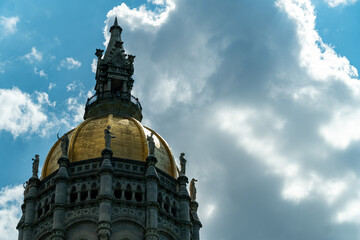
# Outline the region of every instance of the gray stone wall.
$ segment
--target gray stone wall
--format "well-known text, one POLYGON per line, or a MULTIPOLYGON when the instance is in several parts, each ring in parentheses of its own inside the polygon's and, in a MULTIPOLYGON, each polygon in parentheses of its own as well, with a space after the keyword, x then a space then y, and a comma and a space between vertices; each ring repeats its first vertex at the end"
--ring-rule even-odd
MULTIPOLYGON (((62 181, 55 180, 60 175, 56 172, 39 182, 30 193, 35 196, 25 201, 24 217, 27 211, 34 211, 28 218, 31 223, 25 224, 24 219, 20 221, 18 227, 20 240, 30 239, 24 233, 31 234, 33 240, 48 239, 87 240, 98 239, 99 215, 108 220, 111 231, 109 239, 120 240, 141 240, 145 238, 147 226, 156 226, 156 232, 148 239, 171 240, 180 240, 185 225, 186 232, 193 232, 191 223, 184 225, 184 217, 190 221, 189 217, 191 213, 188 198, 184 197, 184 193, 179 193, 180 185, 178 181, 160 170, 156 168, 155 172, 157 177, 152 184, 149 176, 145 177, 147 169, 146 163, 122 159, 111 159, 112 174, 101 174, 101 159, 94 159, 85 161, 72 163, 66 168, 69 177, 62 181), (106 186, 108 197, 104 200, 100 191, 101 175, 106 186), (56 238, 52 237, 56 229, 64 229, 65 233, 63 237, 56 238), (100 210, 101 200, 103 206, 109 206, 111 210, 104 212, 100 210), (64 199, 65 204, 59 204, 58 199, 64 199), (149 225, 148 221, 156 221, 155 225, 149 225), (58 226, 54 231, 54 225, 59 223, 64 226, 58 226), (147 218, 147 214, 152 214, 153 218, 147 218), (150 203, 147 199, 153 199, 150 203), (63 220, 55 220, 61 218, 63 220)), ((198 223, 193 226, 200 227, 198 223)))

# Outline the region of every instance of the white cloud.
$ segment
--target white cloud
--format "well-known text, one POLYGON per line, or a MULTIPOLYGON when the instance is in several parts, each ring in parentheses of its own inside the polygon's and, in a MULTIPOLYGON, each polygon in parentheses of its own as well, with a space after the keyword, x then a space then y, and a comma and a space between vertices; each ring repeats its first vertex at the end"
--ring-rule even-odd
POLYGON ((284 199, 297 203, 302 201, 311 197, 319 196, 329 204, 334 203, 345 191, 349 190, 349 186, 356 184, 357 178, 352 174, 348 174, 338 178, 327 178, 321 175, 321 173, 311 167, 310 170, 304 170, 306 166, 299 165, 304 162, 304 159, 289 158, 287 155, 292 155, 291 151, 286 152, 282 152, 282 138, 284 133, 282 128, 277 128, 277 122, 285 122, 270 112, 258 109, 225 108, 221 107, 216 107, 221 110, 217 114, 217 123, 221 130, 234 136, 239 146, 245 151, 266 165, 270 173, 281 176, 284 182, 283 188, 281 193, 284 199), (259 129, 267 129, 267 133, 256 131, 259 129))
POLYGON ((293 179, 286 179, 284 189, 283 187, 282 195, 284 199, 292 201, 297 203, 305 199, 310 195, 313 190, 314 186, 314 180, 310 178, 310 179, 295 178, 293 179))
POLYGON ((11 89, 0 89, 0 131, 7 131, 11 133, 15 137, 29 132, 32 133, 40 131, 40 133, 42 129, 47 122, 48 118, 45 112, 44 112, 42 104, 50 104, 45 100, 49 99, 40 93, 38 95, 38 100, 43 102, 35 102, 31 96, 27 93, 23 92, 15 87, 11 89))
POLYGON ((176 6, 174 0, 157 0, 152 2, 153 4, 158 5, 154 10, 148 10, 145 5, 130 9, 125 3, 121 3, 121 5, 115 7, 107 13, 107 20, 105 21, 106 25, 104 29, 104 35, 106 40, 104 44, 107 45, 110 37, 109 32, 110 27, 113 23, 114 19, 116 16, 121 20, 120 24, 122 25, 125 24, 127 28, 131 30, 140 29, 148 31, 153 32, 158 29, 161 25, 165 23, 169 16, 170 12, 174 10, 176 6))
POLYGON ((349 5, 354 3, 358 1, 356 0, 325 0, 325 1, 329 6, 334 8, 335 7, 339 6, 340 5, 349 5))
POLYGON ((205 217, 208 221, 208 219, 213 218, 215 213, 216 213, 217 208, 218 208, 216 204, 207 204, 209 205, 205 206, 204 215, 201 216, 205 217))
POLYGON ((32 47, 31 52, 27 54, 23 57, 29 61, 29 63, 39 62, 42 61, 43 56, 41 52, 40 52, 34 47, 32 47))
POLYGON ((48 75, 46 74, 44 70, 42 70, 38 71, 36 67, 34 67, 34 73, 40 76, 41 77, 47 78, 48 75))
MULTIPOLYGON (((360 112, 353 110, 360 98, 360 83, 358 80, 358 72, 356 68, 352 66, 347 58, 338 55, 331 46, 323 42, 315 27, 315 21, 316 17, 313 5, 310 0, 293 0, 289 1, 281 0, 277 0, 276 5, 287 13, 289 17, 295 21, 297 28, 297 34, 301 48, 299 58, 299 62, 301 67, 305 68, 310 76, 308 86, 294 90, 293 96, 294 100, 308 105, 313 107, 319 104, 323 111, 330 111, 332 121, 324 124, 320 127, 320 133, 323 138, 335 148, 344 149, 352 142, 360 140, 360 129, 355 122, 360 116, 360 112), (332 91, 329 84, 334 84, 338 82, 343 83, 352 94, 352 98, 348 103, 340 102, 331 102, 333 106, 329 106, 329 102, 325 102, 328 97, 323 92, 332 91), (323 82, 323 85, 310 83, 315 80, 323 82)), ((334 3, 348 3, 351 1, 328 1, 334 3)), ((337 101, 337 98, 331 98, 331 101, 337 101)))
POLYGON ((89 98, 91 97, 96 93, 94 91, 88 91, 86 95, 88 99, 89 98))
POLYGON ((63 69, 61 68, 65 68, 69 70, 74 70, 80 68, 82 64, 80 61, 78 61, 71 57, 69 57, 67 58, 62 60, 59 67, 58 66, 58 70, 63 69))
POLYGON ((79 103, 77 98, 68 98, 67 101, 67 105, 68 111, 72 112, 73 123, 76 125, 81 122, 83 121, 84 111, 85 113, 84 105, 83 103, 79 103))
POLYGON ((293 96, 294 100, 299 101, 306 101, 307 103, 312 102, 316 102, 321 96, 321 94, 319 90, 311 86, 308 86, 298 89, 297 88, 293 94, 293 96))
POLYGON ((334 111, 333 117, 329 123, 323 125, 320 129, 320 133, 329 144, 336 148, 343 149, 347 148, 351 142, 360 140, 360 126, 359 122, 360 116, 360 111, 352 108, 347 108, 343 107, 343 108, 334 111))
POLYGON ((357 200, 353 200, 347 203, 345 207, 338 212, 336 216, 336 221, 340 223, 355 223, 359 224, 360 222, 360 199, 355 199, 357 200))
POLYGON ((74 91, 76 87, 76 85, 74 82, 69 84, 66 86, 67 91, 74 91))
POLYGON ((35 95, 36 93, 38 103, 44 105, 42 104, 46 104, 52 107, 55 107, 56 106, 56 102, 51 102, 49 99, 49 97, 47 93, 43 92, 37 92, 36 90, 35 95))
POLYGON ((287 13, 290 18, 294 20, 297 25, 297 33, 301 49, 299 57, 300 66, 306 68, 313 79, 322 81, 337 80, 341 81, 350 87, 354 93, 360 93, 360 85, 358 81, 354 79, 358 77, 358 73, 356 68, 352 66, 347 58, 338 55, 333 49, 333 48, 324 42, 316 30, 315 25, 315 21, 316 17, 313 6, 310 0, 277 0, 276 5, 287 13))
POLYGON ((17 239, 18 235, 18 231, 16 230, 16 226, 18 222, 21 215, 21 206, 23 199, 23 192, 24 190, 22 185, 18 185, 13 187, 9 186, 1 188, 0 193, 0 240, 17 239))
POLYGON ((50 90, 54 88, 55 86, 56 88, 56 84, 54 83, 49 83, 48 91, 49 90, 50 90))
POLYGON ((3 36, 9 35, 15 33, 17 30, 17 24, 20 20, 19 17, 15 16, 16 17, 9 17, 9 18, 2 16, 0 16, 0 32, 2 36, 0 36, 0 38, 3 36))
POLYGON ((96 73, 97 65, 97 58, 94 58, 91 64, 91 69, 93 73, 96 73))

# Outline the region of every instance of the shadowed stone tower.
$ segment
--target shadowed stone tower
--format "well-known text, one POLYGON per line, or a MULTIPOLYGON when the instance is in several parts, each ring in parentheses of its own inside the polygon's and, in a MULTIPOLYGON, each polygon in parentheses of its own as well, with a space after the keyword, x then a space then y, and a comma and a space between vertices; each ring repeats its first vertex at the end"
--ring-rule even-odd
POLYGON ((20 240, 138 240, 166 240, 198 240, 201 223, 197 215, 196 188, 192 179, 190 196, 187 189, 188 179, 185 173, 185 157, 181 154, 182 166, 181 173, 177 168, 173 155, 168 145, 162 137, 151 129, 142 125, 142 110, 138 99, 131 95, 134 80, 132 78, 134 56, 125 54, 121 37, 122 30, 116 20, 110 29, 111 37, 104 56, 102 50, 96 49, 98 60, 96 75, 95 95, 86 102, 84 121, 61 137, 53 146, 47 155, 39 180, 37 172, 39 156, 35 157, 33 165, 33 175, 26 183, 22 208, 23 214, 17 227, 20 240))

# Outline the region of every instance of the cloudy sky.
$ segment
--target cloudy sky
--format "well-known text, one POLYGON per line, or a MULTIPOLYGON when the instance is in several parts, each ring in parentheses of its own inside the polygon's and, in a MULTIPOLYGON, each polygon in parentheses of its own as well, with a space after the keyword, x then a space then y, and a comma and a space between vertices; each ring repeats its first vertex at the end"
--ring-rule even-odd
POLYGON ((2 0, 0 4, 0 196, 0 240, 17 238, 15 227, 18 220, 22 198, 22 185, 31 175, 31 159, 38 153, 42 164, 58 133, 62 134, 81 123, 86 99, 93 94, 94 81, 95 48, 105 48, 109 27, 116 15, 123 30, 125 51, 136 56, 133 95, 138 96, 143 106, 144 124, 155 130, 167 140, 176 156, 185 151, 189 167, 189 177, 199 178, 198 187, 199 214, 204 225, 201 234, 204 240, 275 240, 304 239, 319 240, 360 239, 360 87, 358 71, 360 67, 360 48, 357 43, 360 36, 360 0, 165 0, 91 1, 2 0))

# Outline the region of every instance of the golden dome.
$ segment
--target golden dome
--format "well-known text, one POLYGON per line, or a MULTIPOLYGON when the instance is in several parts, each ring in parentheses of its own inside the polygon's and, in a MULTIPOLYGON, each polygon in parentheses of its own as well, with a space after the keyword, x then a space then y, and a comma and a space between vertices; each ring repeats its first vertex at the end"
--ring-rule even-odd
MULTIPOLYGON (((91 118, 86 120, 80 124, 74 129, 68 132, 69 144, 68 157, 70 162, 74 162, 102 157, 101 153, 105 146, 104 134, 104 130, 108 125, 111 126, 111 131, 116 137, 112 139, 111 146, 113 153, 113 157, 135 160, 145 162, 148 155, 148 147, 146 137, 152 133, 156 145, 155 156, 158 161, 155 167, 157 167, 171 176, 176 178, 178 174, 178 170, 175 163, 173 155, 168 145, 162 137, 152 130, 143 126, 140 122, 133 118, 118 117, 111 114, 97 118, 91 118)), ((57 161, 62 155, 60 139, 52 147, 47 156, 42 170, 41 179, 45 178, 58 169, 57 161)))

